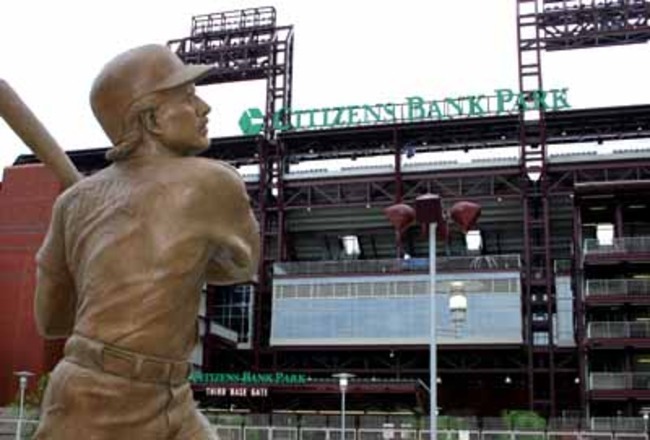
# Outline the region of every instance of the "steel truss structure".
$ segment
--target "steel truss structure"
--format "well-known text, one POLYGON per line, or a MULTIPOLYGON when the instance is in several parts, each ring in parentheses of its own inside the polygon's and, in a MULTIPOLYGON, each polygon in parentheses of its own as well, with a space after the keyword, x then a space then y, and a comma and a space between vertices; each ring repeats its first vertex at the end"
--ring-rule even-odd
MULTIPOLYGON (((523 282, 525 294, 524 303, 528 317, 537 316, 536 320, 528 319, 527 338, 528 346, 528 380, 530 407, 546 414, 555 415, 557 407, 556 361, 552 317, 556 309, 552 261, 549 187, 553 183, 548 176, 547 132, 546 113, 543 105, 524 107, 519 114, 521 172, 530 178, 522 178, 524 215, 524 271, 523 282), (547 345, 543 351, 534 345, 537 334, 547 341, 547 345), (540 364, 549 367, 543 371, 539 369, 540 364)), ((542 50, 562 50, 646 42, 650 37, 650 28, 646 25, 650 10, 645 2, 623 0, 618 2, 550 0, 517 0, 517 34, 519 90, 533 99, 536 94, 544 90, 542 76, 542 50)))

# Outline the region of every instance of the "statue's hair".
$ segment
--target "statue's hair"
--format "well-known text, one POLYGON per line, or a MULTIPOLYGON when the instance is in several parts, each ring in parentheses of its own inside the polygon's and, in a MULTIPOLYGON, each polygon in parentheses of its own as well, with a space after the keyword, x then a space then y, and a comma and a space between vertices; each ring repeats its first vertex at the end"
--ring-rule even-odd
POLYGON ((159 106, 162 96, 162 92, 155 92, 143 97, 131 104, 124 117, 124 128, 123 133, 119 141, 111 148, 107 151, 105 156, 107 160, 115 162, 128 159, 142 142, 145 128, 143 120, 143 116, 148 112, 153 111, 159 106))

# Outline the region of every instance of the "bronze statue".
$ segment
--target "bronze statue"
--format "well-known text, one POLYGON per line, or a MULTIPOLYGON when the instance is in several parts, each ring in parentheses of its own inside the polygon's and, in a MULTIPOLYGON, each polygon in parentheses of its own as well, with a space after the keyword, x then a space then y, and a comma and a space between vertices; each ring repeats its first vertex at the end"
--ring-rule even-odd
POLYGON ((41 421, 35 438, 40 440, 103 439, 165 440, 216 439, 205 419, 197 411, 188 381, 190 370, 188 359, 197 341, 197 320, 201 289, 205 282, 219 285, 254 281, 259 253, 259 234, 243 182, 235 169, 222 162, 192 156, 208 148, 207 115, 211 108, 195 94, 194 83, 210 71, 210 66, 186 65, 165 46, 149 45, 129 50, 110 61, 95 80, 90 97, 93 112, 114 146, 106 153, 113 165, 70 186, 55 202, 49 231, 37 256, 38 274, 35 308, 38 329, 45 337, 68 337, 64 357, 53 371, 43 403, 41 421))

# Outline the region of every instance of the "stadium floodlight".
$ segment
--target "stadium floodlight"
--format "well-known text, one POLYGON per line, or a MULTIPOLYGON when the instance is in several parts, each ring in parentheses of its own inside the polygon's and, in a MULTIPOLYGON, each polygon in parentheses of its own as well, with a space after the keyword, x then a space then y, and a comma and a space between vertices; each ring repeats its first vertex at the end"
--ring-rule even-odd
POLYGON ((277 177, 273 177, 271 181, 271 186, 270 191, 272 196, 274 197, 278 197, 279 193, 279 180, 277 177))
POLYGON ((450 286, 449 308, 451 315, 451 320, 454 326, 455 330, 457 330, 461 324, 465 322, 467 313, 468 303, 464 283, 461 281, 453 281, 450 286))
POLYGON ((358 236, 354 235, 348 235, 340 237, 340 238, 344 253, 347 257, 354 258, 360 255, 361 251, 358 236))
POLYGON ((537 182, 541 177, 541 172, 537 171, 528 171, 527 174, 528 178, 533 182, 537 182))
POLYGON ((599 245, 604 246, 609 246, 613 245, 614 235, 614 228, 613 224, 609 223, 601 223, 596 225, 596 235, 599 245))
POLYGON ((482 246, 482 238, 480 230, 469 230, 466 235, 466 245, 468 251, 479 251, 482 246))

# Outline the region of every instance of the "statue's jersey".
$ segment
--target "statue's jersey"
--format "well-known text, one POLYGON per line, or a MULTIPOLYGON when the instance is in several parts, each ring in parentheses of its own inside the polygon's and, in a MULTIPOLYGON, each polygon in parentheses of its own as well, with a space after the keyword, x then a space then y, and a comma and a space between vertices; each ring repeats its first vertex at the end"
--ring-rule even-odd
POLYGON ((187 359, 197 340, 197 319, 201 290, 207 275, 216 283, 242 282, 251 279, 256 249, 241 249, 241 243, 254 242, 250 237, 258 233, 242 181, 232 168, 219 162, 200 158, 133 159, 114 165, 83 180, 62 194, 55 205, 50 230, 37 258, 40 271, 51 277, 71 277, 69 285, 74 285, 76 304, 73 332, 143 354, 181 360, 187 359), (246 204, 244 218, 236 219, 229 213, 242 211, 242 203, 246 204))

